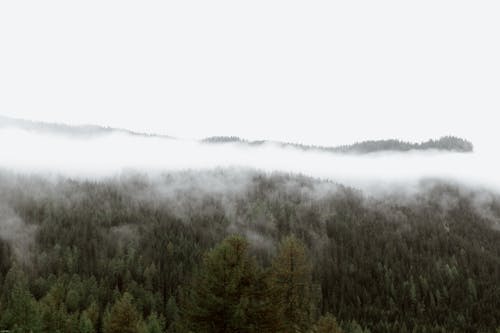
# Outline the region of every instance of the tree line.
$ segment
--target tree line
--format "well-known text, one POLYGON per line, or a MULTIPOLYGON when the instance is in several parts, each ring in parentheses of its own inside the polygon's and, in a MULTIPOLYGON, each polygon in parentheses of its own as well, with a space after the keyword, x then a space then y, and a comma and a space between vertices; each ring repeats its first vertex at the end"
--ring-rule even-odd
POLYGON ((396 139, 372 140, 362 141, 347 145, 335 146, 331 147, 327 146, 309 145, 294 143, 269 141, 265 140, 250 141, 234 136, 214 136, 202 140, 202 142, 212 144, 220 144, 235 143, 253 146, 260 146, 266 144, 274 144, 284 148, 294 148, 306 151, 317 151, 333 153, 342 153, 365 154, 379 152, 385 152, 389 151, 404 152, 414 150, 424 151, 427 150, 436 150, 456 152, 460 152, 464 153, 473 151, 473 145, 470 141, 454 136, 444 136, 436 140, 432 139, 418 143, 408 142, 396 139))

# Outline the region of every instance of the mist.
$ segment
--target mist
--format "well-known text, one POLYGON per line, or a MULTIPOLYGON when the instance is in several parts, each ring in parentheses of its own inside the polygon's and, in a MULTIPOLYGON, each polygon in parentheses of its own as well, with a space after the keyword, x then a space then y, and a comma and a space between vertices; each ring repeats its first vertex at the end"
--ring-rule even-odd
POLYGON ((267 172, 282 172, 300 174, 333 181, 363 189, 399 186, 414 186, 424 179, 438 179, 491 188, 496 190, 500 189, 500 179, 497 175, 500 166, 492 151, 484 145, 477 146, 474 153, 458 153, 438 151, 383 152, 360 155, 307 151, 291 148, 283 148, 271 143, 256 147, 250 147, 237 144, 208 145, 194 140, 136 136, 124 133, 114 133, 86 138, 56 135, 13 128, 0 129, 0 167, 6 170, 23 173, 37 173, 87 178, 97 178, 108 177, 126 171, 135 171, 151 173, 196 169, 230 168, 239 167, 267 172))
POLYGON ((13 252, 16 257, 24 262, 28 261, 31 256, 30 246, 32 245, 37 227, 33 225, 28 225, 14 212, 12 208, 5 204, 4 200, 0 198, 0 239, 8 242, 12 245, 13 252))
MULTIPOLYGON (((450 292, 467 293, 464 283, 477 289, 476 298, 490 318, 496 318, 497 294, 500 217, 500 196, 490 190, 496 187, 492 162, 484 153, 452 153, 440 151, 363 154, 337 154, 306 151, 270 144, 254 147, 235 144, 209 145, 194 141, 140 136, 123 133, 87 137, 37 133, 33 131, 12 129, 0 131, 3 152, 0 171, 0 273, 7 277, 12 267, 22 267, 30 276, 38 302, 43 305, 53 289, 50 280, 69 287, 73 280, 82 282, 83 290, 108 305, 108 293, 96 293, 92 287, 101 290, 136 290, 136 300, 154 299, 158 309, 175 297, 175 291, 191 281, 204 254, 230 235, 238 234, 248 242, 249 252, 262 267, 271 267, 284 235, 296 235, 307 248, 313 276, 318 283, 321 300, 343 300, 338 291, 327 286, 347 284, 358 299, 366 292, 366 277, 379 283, 376 288, 369 288, 374 295, 391 295, 382 288, 388 279, 401 296, 395 300, 402 309, 406 303, 414 282, 417 289, 433 286, 431 290, 443 290, 453 282, 450 292), (154 292, 143 277, 156 270, 159 277, 154 292)), ((453 297, 445 310, 449 318, 468 312, 470 300, 463 295, 453 297)), ((359 313, 360 302, 348 303, 350 313, 359 313)), ((382 311, 375 318, 382 318, 388 307, 381 303, 382 311)), ((423 305, 428 294, 419 295, 423 305)))

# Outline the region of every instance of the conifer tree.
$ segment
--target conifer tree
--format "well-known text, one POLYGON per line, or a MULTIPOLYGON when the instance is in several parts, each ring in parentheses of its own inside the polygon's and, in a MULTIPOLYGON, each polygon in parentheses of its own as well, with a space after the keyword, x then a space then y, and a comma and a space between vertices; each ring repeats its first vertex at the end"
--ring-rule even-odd
POLYGON ((79 333, 94 333, 95 331, 94 326, 91 320, 87 315, 86 312, 82 312, 84 313, 80 316, 79 325, 79 333))
POLYGON ((146 323, 145 324, 145 328, 144 332, 147 333, 163 333, 164 331, 164 321, 163 319, 158 317, 156 313, 152 313, 147 319, 146 323))
POLYGON ((132 302, 133 298, 129 293, 125 292, 122 297, 117 300, 104 320, 104 333, 139 333, 141 324, 142 324, 140 315, 132 302))
POLYGON ((190 296, 183 308, 186 326, 193 331, 202 333, 219 332, 275 332, 272 313, 269 309, 269 301, 266 297, 267 291, 262 274, 255 262, 248 254, 248 244, 246 240, 238 236, 228 238, 206 255, 201 269, 192 283, 190 296))
POLYGON ((43 323, 43 327, 44 331, 53 332, 65 332, 70 322, 70 317, 67 312, 65 305, 65 291, 62 282, 57 281, 51 288, 47 295, 40 301, 40 305, 43 323))
POLYGON ((314 333, 343 333, 342 329, 339 326, 337 322, 335 317, 329 313, 320 318, 315 326, 314 331, 314 333))
POLYGON ((179 320, 179 311, 176 300, 173 296, 171 296, 168 301, 166 305, 165 313, 167 326, 168 325, 169 326, 173 323, 179 320))
POLYGON ((82 316, 84 316, 89 319, 93 327, 96 328, 99 326, 99 307, 95 301, 92 301, 88 307, 84 312, 83 310, 82 316))
POLYGON ((279 308, 279 314, 283 323, 282 332, 306 332, 311 325, 312 284, 311 267, 308 261, 304 245, 295 236, 289 236, 282 241, 277 255, 274 259, 271 269, 271 285, 273 297, 279 308))
POLYGON ((0 327, 5 328, 14 332, 41 332, 41 320, 37 303, 28 289, 28 283, 23 271, 19 267, 14 266, 7 273, 3 287, 2 300, 2 313, 0 313, 0 327))

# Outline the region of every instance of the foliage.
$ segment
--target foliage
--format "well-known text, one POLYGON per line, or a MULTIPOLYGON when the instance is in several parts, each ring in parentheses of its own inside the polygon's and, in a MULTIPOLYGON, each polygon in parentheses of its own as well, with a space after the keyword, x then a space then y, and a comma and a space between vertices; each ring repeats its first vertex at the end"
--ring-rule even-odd
POLYGON ((321 317, 318 321, 314 328, 314 333, 341 333, 343 332, 341 328, 339 326, 334 316, 328 313, 327 314, 321 317))
POLYGON ((264 283, 262 273, 248 253, 248 242, 240 237, 234 236, 226 239, 218 246, 207 254, 199 273, 195 277, 190 289, 189 299, 184 306, 185 320, 186 326, 194 332, 275 332, 272 321, 273 315, 270 311, 270 302, 266 294, 266 287, 264 283))
POLYGON ((104 321, 104 333, 139 333, 142 324, 140 315, 132 303, 133 297, 128 293, 124 293, 115 303, 111 308, 104 321))
POLYGON ((304 245, 295 236, 291 236, 284 239, 281 244, 277 254, 273 261, 271 272, 271 294, 279 310, 278 314, 281 318, 284 327, 280 330, 284 332, 305 332, 311 327, 312 317, 311 311, 312 297, 312 284, 311 269, 304 245))
POLYGON ((157 331, 180 332, 186 328, 207 330, 208 312, 218 315, 218 326, 245 331, 280 331, 288 329, 311 330, 321 314, 332 313, 343 332, 494 332, 500 325, 500 230, 500 200, 495 194, 450 184, 423 182, 417 192, 372 195, 334 184, 304 177, 279 174, 264 175, 255 172, 231 173, 218 170, 208 173, 180 173, 150 178, 134 175, 96 181, 61 179, 54 180, 0 173, 0 201, 22 224, 17 227, 28 244, 21 258, 14 249, 19 243, 0 240, 0 330, 44 332, 130 332, 157 331), (300 264, 291 269, 290 258, 300 264), (226 238, 236 233, 242 236, 226 238))
POLYGON ((401 152, 413 150, 436 150, 460 152, 473 152, 473 145, 470 141, 454 136, 445 136, 435 140, 431 139, 425 142, 417 143, 406 142, 394 139, 378 140, 371 140, 353 143, 354 144, 333 147, 323 146, 308 145, 293 143, 277 142, 262 140, 254 141, 250 141, 233 136, 216 136, 214 137, 205 138, 202 142, 210 144, 218 144, 237 143, 242 145, 255 146, 260 146, 266 144, 274 144, 284 148, 294 148, 309 151, 309 150, 336 153, 350 153, 363 154, 386 151, 399 151, 401 152))

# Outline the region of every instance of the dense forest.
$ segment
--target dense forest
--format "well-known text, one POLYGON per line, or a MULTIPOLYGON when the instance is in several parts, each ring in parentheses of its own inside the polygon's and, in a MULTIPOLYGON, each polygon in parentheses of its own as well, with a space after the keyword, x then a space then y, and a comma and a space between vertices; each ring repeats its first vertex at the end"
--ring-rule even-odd
POLYGON ((297 175, 231 169, 223 170, 179 172, 159 175, 125 174, 111 178, 91 180, 21 175, 3 171, 0 175, 0 332, 106 332, 342 332, 346 333, 463 332, 497 332, 500 322, 500 198, 489 191, 434 181, 423 181, 417 189, 365 192, 330 182, 297 175))
POLYGON ((396 152, 404 152, 414 150, 436 150, 456 152, 473 152, 473 145, 471 142, 461 138, 452 136, 445 136, 435 140, 431 139, 427 141, 419 143, 412 143, 394 139, 380 140, 371 140, 359 142, 352 144, 333 147, 300 144, 269 141, 264 140, 250 141, 233 136, 226 137, 224 136, 217 136, 204 139, 203 142, 213 144, 236 143, 251 146, 260 146, 266 144, 273 144, 285 148, 294 148, 307 151, 317 151, 333 153, 345 153, 362 154, 393 151, 396 152))

